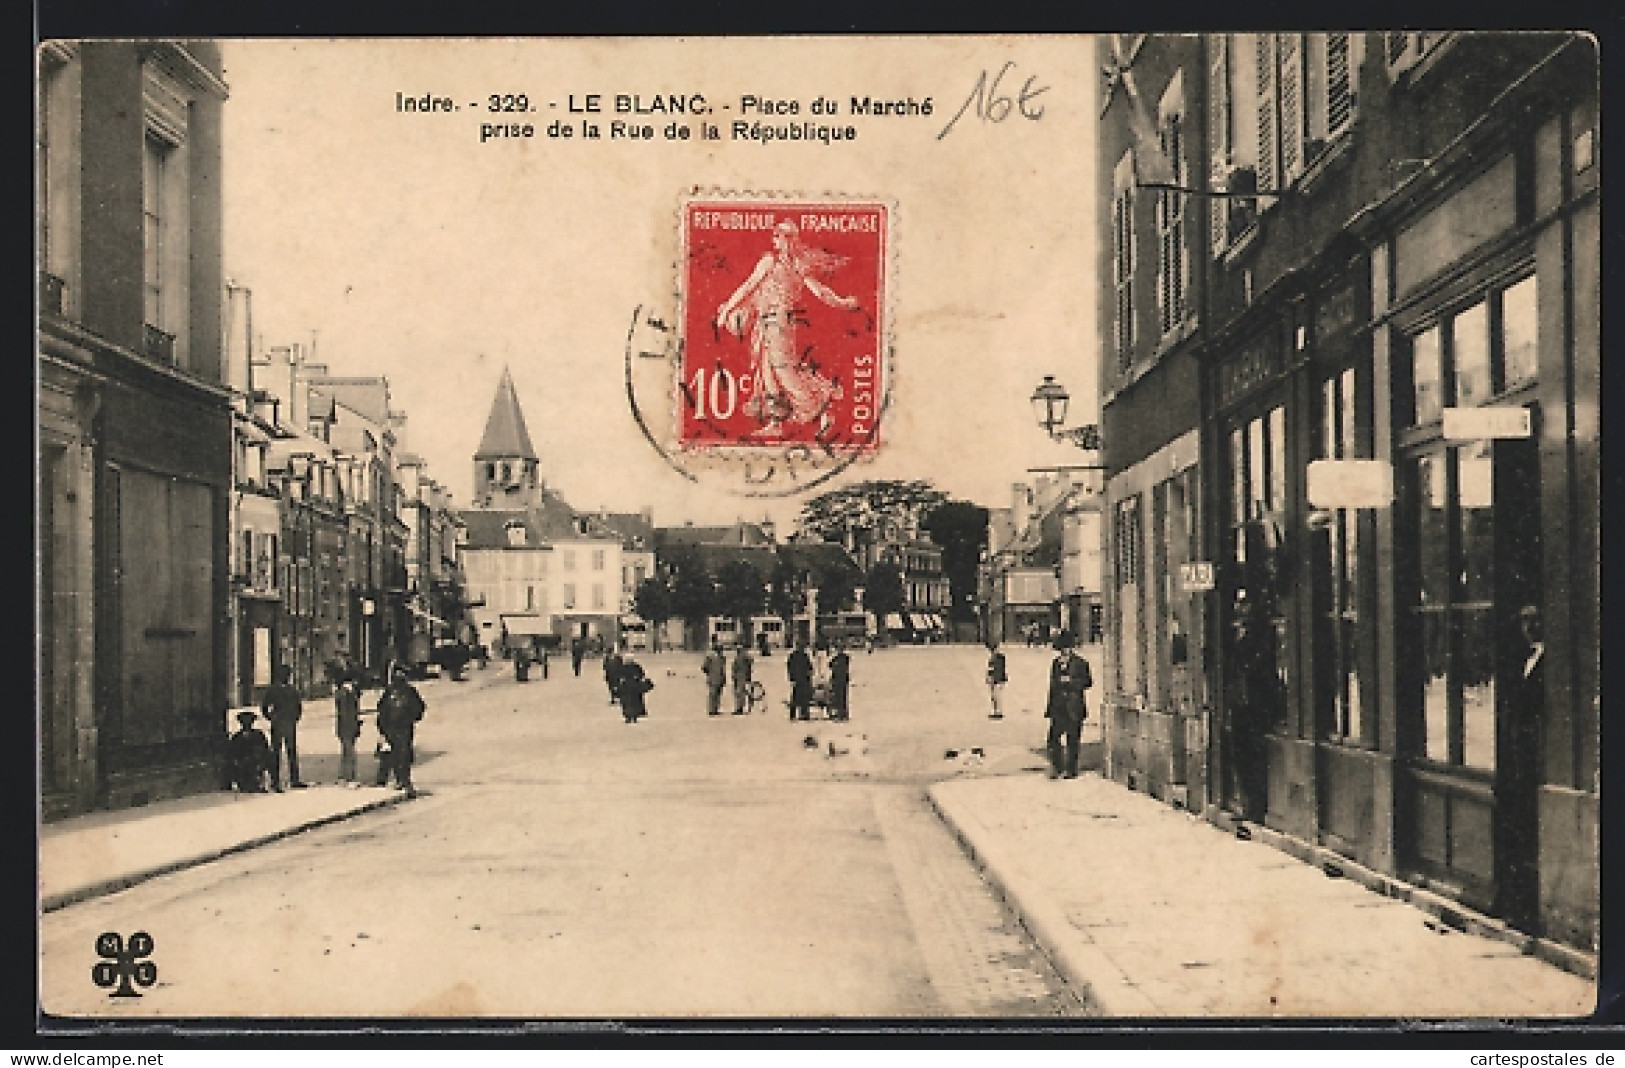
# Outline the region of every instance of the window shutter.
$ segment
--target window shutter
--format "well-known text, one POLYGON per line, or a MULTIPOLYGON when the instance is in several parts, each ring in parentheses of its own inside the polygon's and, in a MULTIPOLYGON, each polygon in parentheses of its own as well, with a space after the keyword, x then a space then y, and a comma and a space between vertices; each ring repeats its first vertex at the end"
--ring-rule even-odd
POLYGON ((1278 189, 1278 169, 1276 107, 1276 66, 1273 34, 1262 33, 1255 35, 1257 137, 1258 141, 1257 164, 1257 187, 1260 192, 1278 189))
MULTIPOLYGON (((1217 192, 1228 192, 1228 178, 1232 163, 1232 126, 1229 65, 1229 36, 1224 34, 1210 36, 1208 99, 1208 128, 1211 166, 1210 187, 1217 192)), ((1210 248, 1215 253, 1222 251, 1228 244, 1228 200, 1222 196, 1209 199, 1210 248)))
POLYGON ((1326 131, 1328 140, 1336 137, 1347 129, 1352 120, 1354 101, 1350 33, 1331 33, 1326 38, 1326 131))
POLYGON ((1415 64, 1420 57, 1422 44, 1422 35, 1416 32, 1402 31, 1392 31, 1385 34, 1385 54, 1390 76, 1396 78, 1415 64))
POLYGON ((1279 134, 1281 170, 1284 184, 1288 184, 1302 173, 1303 167, 1304 96, 1303 91, 1303 59, 1302 34, 1278 34, 1279 64, 1279 79, 1278 86, 1280 130, 1279 134))

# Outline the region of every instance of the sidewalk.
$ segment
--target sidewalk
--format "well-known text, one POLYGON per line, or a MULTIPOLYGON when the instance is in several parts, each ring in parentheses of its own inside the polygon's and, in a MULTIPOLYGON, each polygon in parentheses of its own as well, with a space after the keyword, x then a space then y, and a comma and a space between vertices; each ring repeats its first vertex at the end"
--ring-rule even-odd
MULTIPOLYGON (((334 730, 334 705, 330 698, 306 699, 298 733, 301 773, 312 787, 283 793, 245 794, 219 790, 133 808, 99 811, 43 824, 39 832, 38 879, 41 912, 48 912, 145 881, 404 800, 403 792, 367 785, 351 788, 336 783, 339 747, 334 730)), ((374 772, 372 715, 380 691, 364 692, 358 775, 369 784, 374 772)), ((415 684, 432 709, 438 700, 462 687, 477 688, 498 679, 492 668, 484 672, 471 671, 469 683, 455 683, 445 678, 415 684)))
POLYGON ((1197 817, 1089 773, 1076 780, 1053 781, 1036 774, 939 782, 928 791, 935 807, 1066 978, 1109 1016, 1360 1016, 1400 1018, 1589 1016, 1597 1005, 1594 984, 1521 952, 1517 946, 1452 929, 1411 905, 1326 873, 1260 841, 1241 841, 1197 817))
POLYGON ((40 832, 38 876, 41 912, 48 912, 87 899, 111 893, 159 875, 178 871, 405 799, 404 792, 371 786, 352 788, 325 784, 284 793, 246 794, 218 791, 127 809, 97 812, 45 824, 40 832))

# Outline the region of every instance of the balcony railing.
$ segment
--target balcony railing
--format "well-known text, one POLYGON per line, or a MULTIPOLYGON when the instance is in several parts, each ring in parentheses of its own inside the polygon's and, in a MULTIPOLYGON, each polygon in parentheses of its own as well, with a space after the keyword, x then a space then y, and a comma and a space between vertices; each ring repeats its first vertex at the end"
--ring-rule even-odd
POLYGON ((41 314, 62 315, 64 311, 66 283, 63 279, 47 272, 42 271, 39 275, 39 297, 41 314))
POLYGON ((150 358, 167 363, 173 363, 175 356, 175 335, 166 332, 150 324, 144 324, 144 351, 150 358))

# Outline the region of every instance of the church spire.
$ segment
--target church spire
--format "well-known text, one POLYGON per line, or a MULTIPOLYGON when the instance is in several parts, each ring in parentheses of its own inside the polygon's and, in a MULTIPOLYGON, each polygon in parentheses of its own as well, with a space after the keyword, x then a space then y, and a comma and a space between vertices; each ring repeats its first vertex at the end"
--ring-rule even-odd
POLYGON ((539 469, 539 459, 532 445, 509 371, 505 366, 492 406, 481 443, 474 456, 474 500, 478 507, 525 507, 540 500, 542 484, 539 469))
POLYGON ((518 459, 535 461, 539 459, 531 442, 509 370, 505 367, 494 399, 481 443, 474 457, 476 461, 510 459, 518 459))

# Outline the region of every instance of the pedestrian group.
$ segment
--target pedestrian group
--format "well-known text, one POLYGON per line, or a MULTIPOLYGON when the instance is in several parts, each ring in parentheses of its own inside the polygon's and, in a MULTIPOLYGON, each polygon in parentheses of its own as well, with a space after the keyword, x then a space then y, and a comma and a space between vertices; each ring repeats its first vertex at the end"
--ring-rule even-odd
MULTIPOLYGON (((285 665, 276 669, 275 682, 266 688, 259 707, 270 727, 269 736, 256 725, 258 717, 251 707, 236 713, 239 729, 228 737, 225 752, 225 776, 231 788, 242 793, 283 792, 282 759, 286 753, 288 788, 303 789, 310 785, 300 777, 297 734, 304 703, 292 680, 292 669, 285 665)), ((390 780, 410 798, 418 796, 411 778, 416 725, 425 716, 426 702, 410 682, 404 664, 391 666, 374 715, 378 732, 376 785, 385 786, 390 780)), ((341 654, 326 669, 333 686, 334 728, 340 746, 338 782, 358 786, 358 744, 362 731, 361 676, 341 654)))

